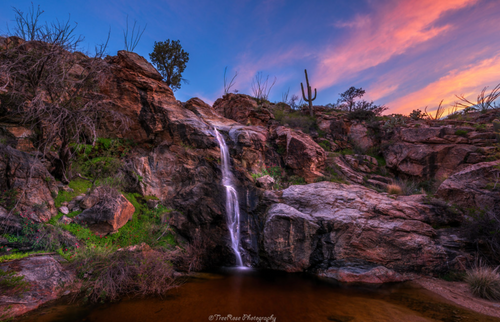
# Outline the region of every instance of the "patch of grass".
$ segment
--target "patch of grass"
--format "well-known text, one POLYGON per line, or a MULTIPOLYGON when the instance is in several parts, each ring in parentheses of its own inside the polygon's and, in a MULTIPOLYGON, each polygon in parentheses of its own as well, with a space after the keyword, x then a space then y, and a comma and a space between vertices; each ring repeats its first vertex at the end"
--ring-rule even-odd
POLYGON ((466 136, 468 132, 467 130, 460 129, 455 131, 455 135, 462 136, 466 136))
POLYGON ((467 271, 465 279, 472 293, 477 296, 483 298, 496 301, 500 300, 500 275, 498 272, 499 267, 494 269, 480 264, 475 267, 467 271))
POLYGON ((291 176, 289 179, 289 183, 292 185, 305 185, 306 183, 305 179, 303 177, 297 176, 291 176))
POLYGON ((485 131, 487 127, 486 128, 486 124, 474 124, 474 127, 476 131, 485 131))
POLYGON ((44 253, 46 251, 40 250, 39 251, 23 252, 14 252, 6 255, 0 256, 0 263, 8 262, 10 261, 22 259, 34 254, 44 253))
POLYGON ((331 145, 329 141, 328 140, 324 140, 319 143, 319 145, 326 151, 331 151, 331 145))
POLYGON ((339 153, 342 155, 352 155, 356 153, 352 150, 354 149, 342 149, 344 150, 340 150, 339 153))
POLYGON ((75 179, 77 180, 73 180, 69 183, 69 187, 74 190, 73 192, 61 191, 54 200, 55 204, 56 207, 59 208, 63 202, 68 202, 70 201, 77 196, 83 193, 87 193, 87 189, 91 188, 92 185, 90 181, 85 180, 81 179, 75 179))
POLYGON ((287 112, 281 109, 275 109, 273 112, 276 120, 282 125, 287 125, 291 128, 299 129, 305 133, 310 133, 311 130, 318 130, 316 119, 307 115, 303 115, 300 111, 295 111, 287 112))
POLYGON ((172 210, 160 205, 154 209, 149 209, 138 201, 139 194, 129 193, 125 193, 125 197, 134 205, 135 209, 132 219, 115 233, 105 236, 94 233, 88 228, 75 223, 71 223, 67 225, 59 224, 56 220, 52 223, 62 229, 68 231, 88 245, 96 247, 106 247, 110 249, 116 249, 132 245, 136 245, 144 242, 152 247, 161 246, 171 246, 176 244, 174 235, 168 224, 168 215, 172 210))

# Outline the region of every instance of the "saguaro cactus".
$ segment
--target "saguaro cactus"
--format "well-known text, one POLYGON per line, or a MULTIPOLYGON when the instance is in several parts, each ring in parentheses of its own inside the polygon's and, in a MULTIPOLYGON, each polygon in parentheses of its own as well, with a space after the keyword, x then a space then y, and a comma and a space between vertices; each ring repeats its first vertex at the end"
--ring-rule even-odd
POLYGON ((308 94, 307 99, 304 90, 303 83, 301 83, 301 87, 302 91, 303 99, 309 103, 309 106, 310 116, 314 116, 314 115, 312 104, 312 100, 313 102, 316 98, 317 92, 316 88, 314 89, 315 95, 314 93, 314 98, 312 98, 312 94, 311 87, 309 84, 308 75, 307 76, 307 71, 305 68, 305 74, 308 94))

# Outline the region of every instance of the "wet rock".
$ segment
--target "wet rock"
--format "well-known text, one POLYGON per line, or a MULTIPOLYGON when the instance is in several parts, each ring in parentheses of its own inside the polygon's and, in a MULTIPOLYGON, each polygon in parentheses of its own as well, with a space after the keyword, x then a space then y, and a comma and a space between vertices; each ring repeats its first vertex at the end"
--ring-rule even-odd
POLYGON ((378 284, 392 282, 400 282, 411 279, 415 276, 409 275, 402 275, 383 266, 369 267, 358 267, 355 265, 343 264, 347 266, 336 268, 331 268, 325 271, 318 273, 319 276, 324 277, 332 278, 341 282, 350 283, 363 283, 378 284))
POLYGON ((274 204, 268 211, 263 235, 264 241, 264 249, 270 261, 271 268, 276 269, 281 269, 290 272, 296 272, 303 271, 310 267, 310 257, 316 246, 315 234, 319 228, 312 217, 302 213, 291 207, 285 204, 274 204))
POLYGON ((284 190, 278 201, 267 210, 263 233, 263 255, 269 263, 270 267, 290 271, 315 271, 330 274, 346 281, 386 282, 402 280, 405 274, 414 272, 429 273, 447 270, 447 262, 458 256, 459 252, 447 252, 447 248, 439 243, 440 239, 431 225, 437 222, 451 222, 453 218, 436 218, 431 207, 412 200, 404 201, 395 200, 360 185, 347 185, 328 182, 322 182, 306 185, 292 186, 284 190), (360 267, 359 262, 363 263, 363 270, 355 271, 351 267, 360 267))
POLYGON ((19 276, 24 276, 23 280, 29 283, 29 289, 18 295, 14 294, 4 293, 0 296, 0 309, 4 318, 18 316, 36 308, 47 302, 58 298, 71 288, 76 276, 74 272, 66 269, 56 260, 50 256, 35 256, 0 264, 0 269, 7 271, 15 271, 19 276))

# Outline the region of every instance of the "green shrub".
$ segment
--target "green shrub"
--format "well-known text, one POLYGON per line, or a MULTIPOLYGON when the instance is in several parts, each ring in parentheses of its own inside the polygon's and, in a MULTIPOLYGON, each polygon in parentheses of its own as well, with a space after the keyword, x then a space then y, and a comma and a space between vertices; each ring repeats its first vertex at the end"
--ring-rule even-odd
POLYGON ((299 176, 291 176, 289 179, 290 184, 293 185, 302 185, 306 184, 306 182, 304 178, 299 176))
POLYGON ((420 120, 424 119, 425 115, 421 110, 417 109, 415 110, 413 110, 409 115, 410 118, 414 120, 420 120))
POLYGON ((499 267, 493 269, 480 264, 475 267, 467 271, 465 279, 472 293, 477 296, 483 298, 496 301, 500 300, 500 275, 498 272, 499 267))
POLYGON ((328 140, 324 140, 319 143, 319 145, 326 151, 330 151, 331 149, 331 145, 329 141, 328 140))
POLYGON ((317 130, 316 118, 305 115, 298 111, 287 112, 283 110, 279 109, 275 109, 274 112, 275 119, 282 125, 287 125, 291 128, 301 129, 300 130, 305 133, 309 133, 313 130, 317 130))
POLYGON ((466 136, 468 132, 467 130, 460 129, 455 131, 455 135, 462 136, 466 136))

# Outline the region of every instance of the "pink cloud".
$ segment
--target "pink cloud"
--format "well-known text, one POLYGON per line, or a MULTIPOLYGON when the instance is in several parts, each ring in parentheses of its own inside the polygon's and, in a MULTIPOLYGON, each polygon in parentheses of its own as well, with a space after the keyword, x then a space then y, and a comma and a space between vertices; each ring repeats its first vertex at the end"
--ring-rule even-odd
POLYGON ((445 76, 419 90, 399 98, 386 104, 391 107, 391 112, 407 114, 415 109, 424 109, 427 105, 429 111, 435 110, 440 101, 443 100, 443 107, 448 108, 458 100, 455 95, 463 95, 472 101, 476 101, 477 95, 485 86, 489 86, 490 89, 500 82, 500 54, 491 58, 485 59, 473 64, 468 65, 461 69, 456 69, 451 71, 445 76))
POLYGON ((314 76, 318 89, 328 88, 342 80, 355 76, 359 72, 386 62, 394 56, 402 54, 414 47, 449 31, 453 26, 449 24, 438 26, 434 25, 445 13, 464 8, 477 2, 479 0, 452 0, 446 1, 424 0, 413 0, 409 1, 397 1, 376 6, 372 14, 365 16, 356 16, 351 22, 340 22, 337 27, 351 27, 341 45, 333 45, 318 57, 320 61, 315 71, 314 76))

